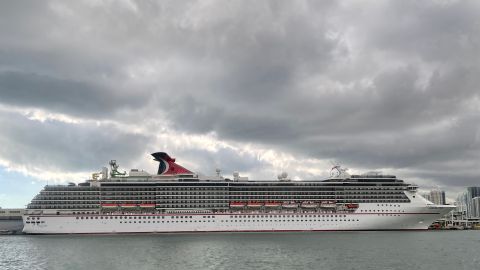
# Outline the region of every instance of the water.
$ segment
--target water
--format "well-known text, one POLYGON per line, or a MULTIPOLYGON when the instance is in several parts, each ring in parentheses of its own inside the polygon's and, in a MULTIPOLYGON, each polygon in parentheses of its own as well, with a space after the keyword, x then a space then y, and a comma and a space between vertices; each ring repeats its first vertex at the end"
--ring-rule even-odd
POLYGON ((131 270, 154 269, 290 269, 336 269, 340 270, 359 269, 365 270, 374 269, 386 270, 391 269, 456 269, 480 269, 480 231, 429 231, 427 232, 332 232, 310 233, 249 233, 227 234, 170 234, 91 236, 0 236, 0 269, 27 269, 31 270, 42 269, 96 269, 127 269, 131 270))

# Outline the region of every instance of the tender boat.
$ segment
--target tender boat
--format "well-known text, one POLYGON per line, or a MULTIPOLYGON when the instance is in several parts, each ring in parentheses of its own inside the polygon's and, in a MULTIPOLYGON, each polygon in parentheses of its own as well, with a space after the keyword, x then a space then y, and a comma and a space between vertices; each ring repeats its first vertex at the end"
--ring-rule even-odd
POLYGON ((243 202, 231 202, 230 205, 231 208, 241 208, 245 207, 245 203, 243 202))
POLYGON ((262 204, 264 203, 258 202, 248 202, 247 205, 247 207, 254 208, 258 208, 264 205, 262 204))
POLYGON ((318 203, 313 202, 309 201, 305 202, 302 202, 301 207, 304 208, 317 208, 319 206, 318 203))
POLYGON ((277 207, 281 206, 281 204, 277 202, 266 202, 264 206, 267 207, 277 207))
POLYGON ((323 201, 320 203, 320 207, 325 208, 336 208, 336 206, 337 206, 335 201, 323 201))

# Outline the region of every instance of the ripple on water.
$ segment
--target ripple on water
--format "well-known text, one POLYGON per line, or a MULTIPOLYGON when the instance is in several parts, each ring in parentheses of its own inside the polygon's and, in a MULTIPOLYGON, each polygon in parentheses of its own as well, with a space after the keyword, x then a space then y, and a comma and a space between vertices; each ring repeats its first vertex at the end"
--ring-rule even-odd
POLYGON ((61 269, 127 269, 131 270, 156 269, 314 269, 336 270, 361 269, 426 269, 480 269, 480 262, 477 256, 480 238, 480 231, 455 231, 453 232, 349 232, 327 233, 279 233, 196 234, 125 235, 107 236, 0 236, 0 270, 19 269, 46 269, 50 270, 61 269))

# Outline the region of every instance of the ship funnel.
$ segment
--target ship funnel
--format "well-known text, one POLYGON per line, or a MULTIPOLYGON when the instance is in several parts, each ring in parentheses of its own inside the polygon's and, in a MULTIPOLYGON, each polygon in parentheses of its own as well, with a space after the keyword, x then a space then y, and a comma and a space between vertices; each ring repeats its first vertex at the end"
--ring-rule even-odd
POLYGON ((193 172, 189 171, 189 170, 175 163, 175 158, 170 157, 167 153, 163 152, 157 152, 151 154, 154 158, 154 160, 159 162, 159 165, 157 174, 160 175, 164 174, 168 175, 183 174, 193 174, 193 172))

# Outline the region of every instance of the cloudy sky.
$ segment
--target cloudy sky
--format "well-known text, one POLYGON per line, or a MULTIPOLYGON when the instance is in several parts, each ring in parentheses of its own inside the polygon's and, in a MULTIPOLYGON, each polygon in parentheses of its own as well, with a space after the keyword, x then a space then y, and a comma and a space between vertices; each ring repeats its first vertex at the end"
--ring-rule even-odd
POLYGON ((374 170, 395 174, 427 189, 437 187, 444 188, 451 199, 465 186, 480 184, 480 1, 212 1, 1 1, 0 7, 0 207, 22 207, 46 184, 83 181, 113 158, 125 169, 136 167, 154 172, 156 166, 149 154, 156 151, 167 151, 186 167, 207 175, 219 167, 226 176, 235 170, 254 179, 272 179, 285 170, 295 179, 320 179, 328 175, 332 162, 339 162, 355 173, 374 170))

